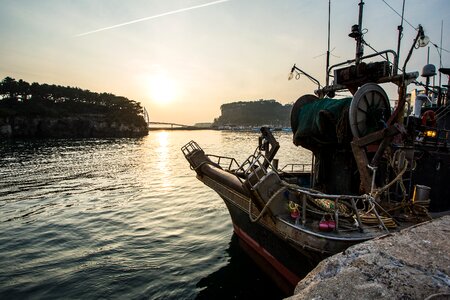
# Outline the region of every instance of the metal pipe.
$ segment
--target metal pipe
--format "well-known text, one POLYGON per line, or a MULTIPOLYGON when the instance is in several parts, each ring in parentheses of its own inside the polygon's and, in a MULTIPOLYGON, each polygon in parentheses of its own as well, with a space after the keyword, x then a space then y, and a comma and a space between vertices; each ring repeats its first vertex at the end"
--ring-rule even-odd
MULTIPOLYGON (((389 230, 388 229, 381 218, 376 209, 375 207, 373 210, 376 217, 383 228, 383 229, 389 233, 389 230)), ((376 203, 376 201, 370 198, 369 200, 372 204, 376 203)))
POLYGON ((419 25, 418 32, 411 47, 409 51, 406 59, 403 65, 402 69, 402 73, 405 73, 407 63, 408 63, 410 58, 411 58, 412 53, 415 48, 417 42, 419 38, 419 37, 424 35, 423 28, 419 23, 419 25))
MULTIPOLYGON (((397 60, 397 55, 395 51, 391 50, 385 50, 383 51, 371 54, 361 57, 361 60, 377 56, 380 56, 384 54, 392 54, 394 57, 394 62, 396 58, 397 60)), ((328 73, 330 73, 331 70, 339 66, 350 64, 356 61, 354 58, 353 60, 349 60, 333 65, 328 69, 328 73)))
POLYGON ((359 213, 357 209, 356 204, 353 198, 351 200, 352 207, 355 213, 357 219, 359 231, 361 232, 365 231, 364 230, 362 226, 362 223, 359 213))
POLYGON ((331 7, 331 0, 329 0, 328 11, 328 43, 327 48, 326 67, 326 86, 330 85, 329 84, 329 75, 328 70, 330 62, 330 25, 331 7))
POLYGON ((291 73, 293 70, 297 70, 300 74, 302 74, 306 76, 312 81, 318 85, 318 88, 319 90, 321 86, 319 81, 310 75, 294 65, 292 69, 291 68, 291 73))
POLYGON ((307 198, 306 200, 306 195, 302 195, 302 224, 305 225, 306 223, 306 206, 307 208, 306 204, 307 198))
MULTIPOLYGON (((438 91, 438 102, 437 104, 439 108, 443 103, 442 102, 442 95, 441 76, 441 72, 439 72, 439 80, 438 84, 439 88, 438 91)), ((439 54, 440 59, 440 63, 439 68, 442 68, 442 47, 443 29, 443 19, 441 22, 441 32, 440 47, 438 52, 439 54)))
POLYGON ((371 166, 370 164, 366 166, 368 167, 368 168, 372 170, 373 174, 372 176, 371 187, 370 195, 373 195, 373 191, 375 190, 375 179, 377 168, 376 166, 371 166))
POLYGON ((338 207, 337 203, 338 205, 338 199, 335 199, 334 204, 334 211, 335 227, 335 232, 338 232, 339 231, 338 227, 339 229, 339 220, 338 207))
MULTIPOLYGON (((428 75, 426 78, 426 88, 425 86, 426 95, 429 96, 429 86, 430 80, 428 75)), ((430 48, 428 45, 427 50, 427 65, 429 64, 430 48)))
POLYGON ((296 191, 310 196, 323 198, 334 199, 338 198, 339 199, 366 199, 368 195, 360 195, 362 196, 354 195, 342 195, 326 194, 315 190, 302 187, 300 187, 285 183, 286 187, 287 187, 291 190, 295 190, 296 191))

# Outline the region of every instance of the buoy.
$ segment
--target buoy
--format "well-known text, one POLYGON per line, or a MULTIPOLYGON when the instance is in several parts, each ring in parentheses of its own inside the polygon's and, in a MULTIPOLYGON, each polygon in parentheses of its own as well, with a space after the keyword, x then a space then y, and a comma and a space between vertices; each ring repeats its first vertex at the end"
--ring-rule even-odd
POLYGON ((425 126, 436 127, 436 117, 435 112, 431 110, 427 110, 422 116, 421 121, 422 119, 422 125, 425 126))
POLYGON ((290 214, 293 219, 297 219, 300 215, 299 210, 299 205, 295 203, 292 201, 290 201, 288 205, 289 206, 290 214))

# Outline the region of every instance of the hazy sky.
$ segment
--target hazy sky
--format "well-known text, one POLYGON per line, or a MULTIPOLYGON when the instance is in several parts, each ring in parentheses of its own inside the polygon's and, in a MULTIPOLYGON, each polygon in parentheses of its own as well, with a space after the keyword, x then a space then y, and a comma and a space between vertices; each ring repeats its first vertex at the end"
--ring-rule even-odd
MULTIPOLYGON (((151 120, 192 124, 198 122, 209 122, 220 115, 220 104, 242 100, 275 99, 283 104, 293 102, 304 93, 312 93, 315 86, 303 77, 299 80, 287 81, 289 70, 294 63, 324 83, 325 55, 327 44, 327 26, 328 0, 126 0, 0 0, 0 78, 8 76, 26 81, 79 87, 97 92, 109 92, 138 101, 148 110, 151 120)), ((406 0, 405 19, 415 27, 421 23, 433 43, 440 45, 442 19, 444 24, 442 60, 444 67, 450 67, 450 0, 406 0)), ((377 50, 396 49, 397 32, 401 19, 386 3, 400 13, 402 6, 402 0, 365 0, 363 27, 367 29, 365 40, 377 50)), ((332 0, 331 34, 332 64, 354 58, 355 43, 348 35, 352 25, 358 23, 358 0, 332 0)), ((420 72, 427 59, 427 48, 421 48, 413 53, 408 70, 420 72)), ((404 60, 416 33, 410 25, 405 22, 400 61, 404 60)), ((430 46, 430 62, 439 67, 439 57, 435 46, 430 46)), ((365 55, 373 52, 366 46, 365 55)))

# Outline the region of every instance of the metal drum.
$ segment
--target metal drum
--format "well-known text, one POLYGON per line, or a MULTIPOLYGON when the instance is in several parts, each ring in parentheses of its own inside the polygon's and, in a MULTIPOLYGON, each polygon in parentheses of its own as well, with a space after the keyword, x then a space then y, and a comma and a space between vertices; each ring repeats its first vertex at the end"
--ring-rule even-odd
POLYGON ((424 205, 429 204, 429 197, 431 189, 430 187, 423 185, 415 185, 415 187, 413 195, 413 202, 415 203, 424 205))

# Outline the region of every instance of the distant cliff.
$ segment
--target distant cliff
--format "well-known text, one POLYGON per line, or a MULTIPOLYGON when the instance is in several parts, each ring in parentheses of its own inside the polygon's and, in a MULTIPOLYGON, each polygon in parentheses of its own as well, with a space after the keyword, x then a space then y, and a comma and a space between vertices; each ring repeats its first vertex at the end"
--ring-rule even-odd
POLYGON ((34 83, 30 84, 22 80, 17 81, 7 76, 0 84, 0 137, 18 137, 22 138, 39 137, 55 137, 59 138, 70 137, 135 137, 147 135, 148 131, 143 115, 143 109, 138 102, 119 96, 107 93, 96 93, 78 88, 34 83))
POLYGON ((255 126, 270 125, 278 127, 290 127, 290 112, 292 108, 291 104, 283 105, 274 100, 261 100, 245 102, 242 101, 224 104, 221 107, 221 116, 214 120, 214 126, 222 126, 226 125, 239 126, 255 126))

